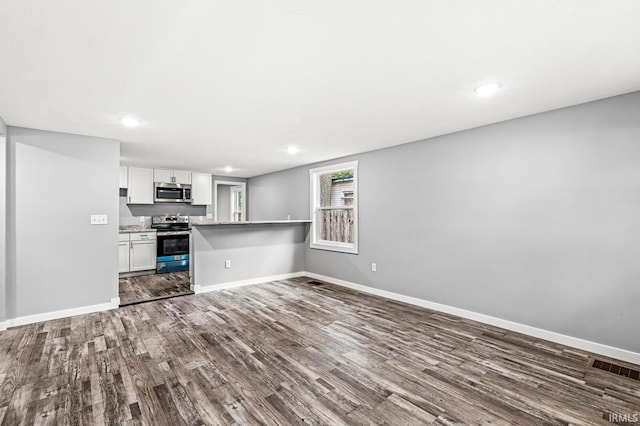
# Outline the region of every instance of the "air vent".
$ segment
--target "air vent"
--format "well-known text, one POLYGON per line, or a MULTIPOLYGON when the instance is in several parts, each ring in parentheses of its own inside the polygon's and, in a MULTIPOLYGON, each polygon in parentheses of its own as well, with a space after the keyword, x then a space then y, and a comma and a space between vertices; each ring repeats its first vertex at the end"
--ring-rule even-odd
POLYGON ((306 282, 311 285, 321 285, 325 284, 325 283, 318 281, 313 280, 311 281, 306 282))
POLYGON ((597 359, 594 359, 590 366, 593 368, 609 372, 620 376, 627 377, 631 379, 640 381, 640 371, 638 370, 611 363, 597 359))

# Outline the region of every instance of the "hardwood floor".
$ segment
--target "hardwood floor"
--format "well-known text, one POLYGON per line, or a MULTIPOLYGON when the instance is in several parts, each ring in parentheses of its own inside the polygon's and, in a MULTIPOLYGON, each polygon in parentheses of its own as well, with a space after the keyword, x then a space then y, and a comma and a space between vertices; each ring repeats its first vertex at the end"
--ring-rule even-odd
POLYGON ((588 368, 589 353, 448 315, 325 284, 316 285, 300 278, 129 306, 114 310, 17 327, 0 333, 0 424, 5 425, 34 424, 123 424, 175 425, 188 424, 373 424, 610 425, 608 413, 631 416, 640 413, 640 382, 588 368))
POLYGON ((119 288, 120 306, 124 306, 137 303, 156 300, 189 294, 193 294, 190 288, 190 277, 187 271, 176 272, 119 278, 119 288))

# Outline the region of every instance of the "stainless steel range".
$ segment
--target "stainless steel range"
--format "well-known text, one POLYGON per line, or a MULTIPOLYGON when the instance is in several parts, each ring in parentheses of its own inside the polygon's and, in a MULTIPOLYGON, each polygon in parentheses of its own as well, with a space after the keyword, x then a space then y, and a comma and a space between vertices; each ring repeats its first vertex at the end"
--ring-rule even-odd
POLYGON ((157 230, 157 256, 156 273, 164 273, 182 271, 189 271, 189 265, 190 229, 189 220, 189 216, 182 216, 178 215, 172 216, 153 216, 151 226, 157 230))

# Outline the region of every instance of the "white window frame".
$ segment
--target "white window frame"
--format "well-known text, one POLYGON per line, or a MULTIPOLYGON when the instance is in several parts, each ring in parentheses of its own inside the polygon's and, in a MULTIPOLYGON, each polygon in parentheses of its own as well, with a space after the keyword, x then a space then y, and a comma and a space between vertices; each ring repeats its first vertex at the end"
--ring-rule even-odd
POLYGON ((358 160, 348 162, 310 169, 310 216, 311 220, 310 237, 310 248, 355 254, 358 254, 358 243, 359 237, 358 230, 359 226, 358 205, 359 192, 358 187, 358 160), (352 206, 347 207, 341 206, 340 209, 351 208, 354 213, 353 243, 344 243, 325 240, 321 240, 319 234, 319 229, 317 225, 320 215, 320 193, 319 176, 329 173, 335 173, 345 170, 353 170, 354 196, 352 202, 352 206))

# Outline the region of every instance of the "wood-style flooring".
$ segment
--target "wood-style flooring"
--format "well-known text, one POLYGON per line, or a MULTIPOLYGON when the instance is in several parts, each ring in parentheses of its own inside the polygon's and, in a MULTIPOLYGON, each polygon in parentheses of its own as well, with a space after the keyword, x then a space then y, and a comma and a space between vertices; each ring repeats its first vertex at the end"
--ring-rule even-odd
POLYGON ((193 294, 190 288, 190 277, 187 271, 125 277, 119 279, 119 288, 120 306, 124 306, 132 304, 162 299, 172 297, 193 294))
POLYGON ((128 306, 119 309, 12 328, 0 333, 0 423, 4 425, 48 424, 249 425, 320 424, 461 425, 609 425, 609 414, 631 417, 640 411, 640 382, 587 368, 589 353, 433 311, 392 301, 327 284, 315 284, 304 277, 128 306))

